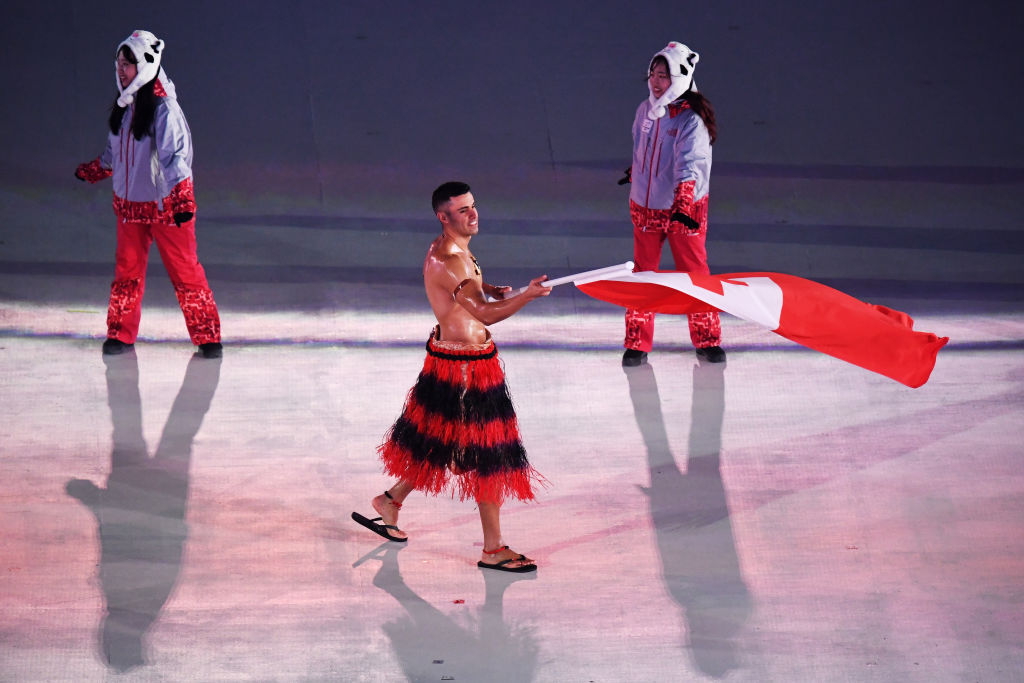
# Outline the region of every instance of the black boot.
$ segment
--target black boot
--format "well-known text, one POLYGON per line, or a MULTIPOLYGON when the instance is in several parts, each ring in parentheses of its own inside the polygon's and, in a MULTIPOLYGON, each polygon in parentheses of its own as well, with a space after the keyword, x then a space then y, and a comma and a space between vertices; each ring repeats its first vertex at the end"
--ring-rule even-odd
POLYGON ((218 342, 210 342, 210 343, 199 344, 199 350, 203 358, 211 359, 222 357, 222 344, 218 342))
POLYGON ((114 338, 107 338, 102 346, 102 353, 105 355, 118 355, 131 350, 134 348, 133 344, 126 343, 114 338))
POLYGON ((624 353, 622 359, 622 367, 633 367, 638 366, 647 361, 647 353, 639 350, 631 349, 627 349, 624 353))
POLYGON ((707 361, 711 363, 721 363, 726 361, 726 355, 723 349, 719 346, 712 346, 696 349, 696 354, 699 359, 707 361))

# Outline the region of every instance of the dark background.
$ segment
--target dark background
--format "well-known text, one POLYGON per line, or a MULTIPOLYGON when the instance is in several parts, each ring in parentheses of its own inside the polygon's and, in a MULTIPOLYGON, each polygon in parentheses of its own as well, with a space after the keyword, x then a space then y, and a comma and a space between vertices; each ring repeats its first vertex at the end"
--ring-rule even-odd
MULTIPOLYGON (((5 56, 0 67, 3 221, 0 225, 0 299, 17 301, 82 301, 102 306, 114 263, 110 184, 85 186, 72 179, 73 168, 103 150, 106 116, 115 93, 113 56, 116 45, 135 28, 149 29, 167 42, 163 61, 193 130, 201 255, 222 308, 388 306, 415 293, 421 255, 437 229, 427 201, 434 186, 453 177, 470 181, 483 214, 482 235, 474 244, 494 281, 548 272, 553 275, 620 262, 632 257, 625 189, 614 183, 630 160, 630 126, 636 105, 646 96, 645 73, 649 58, 670 40, 680 40, 701 54, 695 80, 716 107, 721 137, 714 148, 710 240, 712 273, 771 269, 823 280, 863 297, 887 296, 945 305, 1014 307, 1021 298, 1023 142, 1019 121, 1022 11, 1017 3, 901 2, 656 2, 378 3, 178 1, 149 7, 74 2, 5 2, 0 30, 5 56)), ((152 287, 147 298, 172 300, 152 287)))

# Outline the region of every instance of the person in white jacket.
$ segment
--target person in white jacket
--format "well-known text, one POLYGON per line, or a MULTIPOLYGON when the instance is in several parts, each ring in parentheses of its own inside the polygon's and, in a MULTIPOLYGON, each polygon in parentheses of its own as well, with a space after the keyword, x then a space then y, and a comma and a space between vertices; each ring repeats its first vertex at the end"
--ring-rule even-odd
POLYGON ((78 167, 75 176, 91 184, 112 176, 117 230, 115 278, 112 284, 107 319, 107 338, 103 345, 103 354, 120 354, 132 348, 138 334, 149 249, 154 239, 173 285, 191 339, 204 357, 215 358, 222 356, 219 313, 197 253, 195 230, 196 206, 193 187, 191 134, 187 122, 177 101, 175 87, 160 64, 165 43, 149 31, 137 30, 119 44, 115 56, 115 75, 119 93, 110 113, 107 144, 100 157, 78 167))
MULTIPOLYGON (((633 146, 632 164, 623 182, 631 182, 630 213, 634 228, 634 262, 636 271, 657 270, 664 242, 668 242, 677 270, 706 275, 710 272, 707 264, 706 239, 712 145, 718 132, 711 103, 696 89, 692 74, 700 56, 679 42, 671 42, 654 56, 649 64, 648 83, 650 95, 638 106, 632 128, 633 146)), ((626 330, 622 363, 625 367, 644 363, 652 348, 655 314, 628 308, 625 316, 626 330)), ((689 314, 690 337, 699 358, 712 362, 724 362, 726 353, 720 347, 721 337, 720 320, 717 312, 689 314)))

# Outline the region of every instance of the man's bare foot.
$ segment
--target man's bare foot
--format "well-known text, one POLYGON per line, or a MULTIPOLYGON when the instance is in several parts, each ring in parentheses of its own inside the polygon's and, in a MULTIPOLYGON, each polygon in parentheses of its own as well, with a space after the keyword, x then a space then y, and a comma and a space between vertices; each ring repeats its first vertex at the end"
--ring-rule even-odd
MULTIPOLYGON (((372 500, 372 506, 385 524, 397 526, 398 515, 401 505, 385 494, 381 494, 372 500)), ((407 538, 407 534, 399 529, 391 529, 391 535, 397 538, 407 538)))
POLYGON ((477 567, 488 568, 514 572, 526 572, 536 570, 536 565, 532 559, 511 550, 507 545, 491 551, 484 549, 477 567))

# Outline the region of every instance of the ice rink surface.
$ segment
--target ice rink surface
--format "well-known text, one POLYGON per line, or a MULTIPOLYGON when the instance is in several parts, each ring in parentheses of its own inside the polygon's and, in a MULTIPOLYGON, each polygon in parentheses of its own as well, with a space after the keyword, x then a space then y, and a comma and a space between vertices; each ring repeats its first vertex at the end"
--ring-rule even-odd
POLYGON ((460 681, 464 682, 779 681, 1019 681, 1024 667, 1024 144, 1019 123, 1021 9, 976 2, 968 16, 951 3, 743 2, 707 5, 547 2, 469 10, 456 4, 245 3, 183 2, 108 13, 57 0, 8 3, 0 31, 7 55, 0 67, 3 148, 0 179, 0 681, 460 681), (712 273, 782 271, 912 315, 917 329, 950 337, 927 384, 914 390, 723 315, 724 366, 697 363, 682 318, 660 315, 648 365, 621 368, 622 312, 566 285, 493 328, 531 462, 549 481, 534 503, 504 506, 504 540, 538 561, 538 573, 520 578, 477 569, 482 537, 474 503, 412 494, 400 514, 408 545, 388 544, 350 520, 387 486, 374 453, 421 368, 431 319, 419 268, 438 227, 427 200, 438 183, 459 177, 471 183, 482 217, 472 248, 491 284, 514 284, 620 263, 633 256, 625 189, 615 184, 629 160, 629 129, 649 55, 670 39, 683 39, 702 54, 697 79, 719 113, 707 242, 712 273), (196 359, 156 250, 151 255, 140 337, 133 354, 105 359, 100 353, 115 248, 109 185, 80 185, 71 173, 102 150, 114 46, 133 28, 151 28, 167 41, 166 62, 195 136, 198 251, 220 308, 226 349, 222 360, 196 359))
MULTIPOLYGON (((918 323, 959 340, 942 351, 930 382, 916 391, 727 318, 723 334, 735 342, 726 365, 699 365, 689 347, 666 344, 638 369, 621 369, 618 348, 603 342, 620 332, 618 315, 521 316, 495 326, 530 459, 550 482, 536 503, 504 507, 504 538, 539 562, 539 572, 523 578, 476 569, 481 537, 473 503, 412 495, 401 512, 408 546, 384 542, 348 519, 386 486, 373 453, 422 363, 422 341, 397 330, 428 330, 421 316, 395 314, 374 319, 376 330, 395 329, 391 346, 361 343, 339 318, 338 342, 230 344, 222 361, 196 358, 185 340, 137 344, 135 354, 102 359, 98 339, 11 335, 0 340, 5 412, 0 523, 4 529, 3 664, 4 680, 310 680, 614 681, 629 680, 1011 680, 1024 664, 1021 577, 1024 573, 1024 474, 1020 465, 1024 405, 1020 315, 988 319, 936 315, 918 323)), ((147 311, 150 329, 177 323, 177 311, 147 311)), ((685 338, 685 324, 665 318, 661 336, 685 338)), ((303 315, 263 319, 266 325, 302 326, 303 315)))

